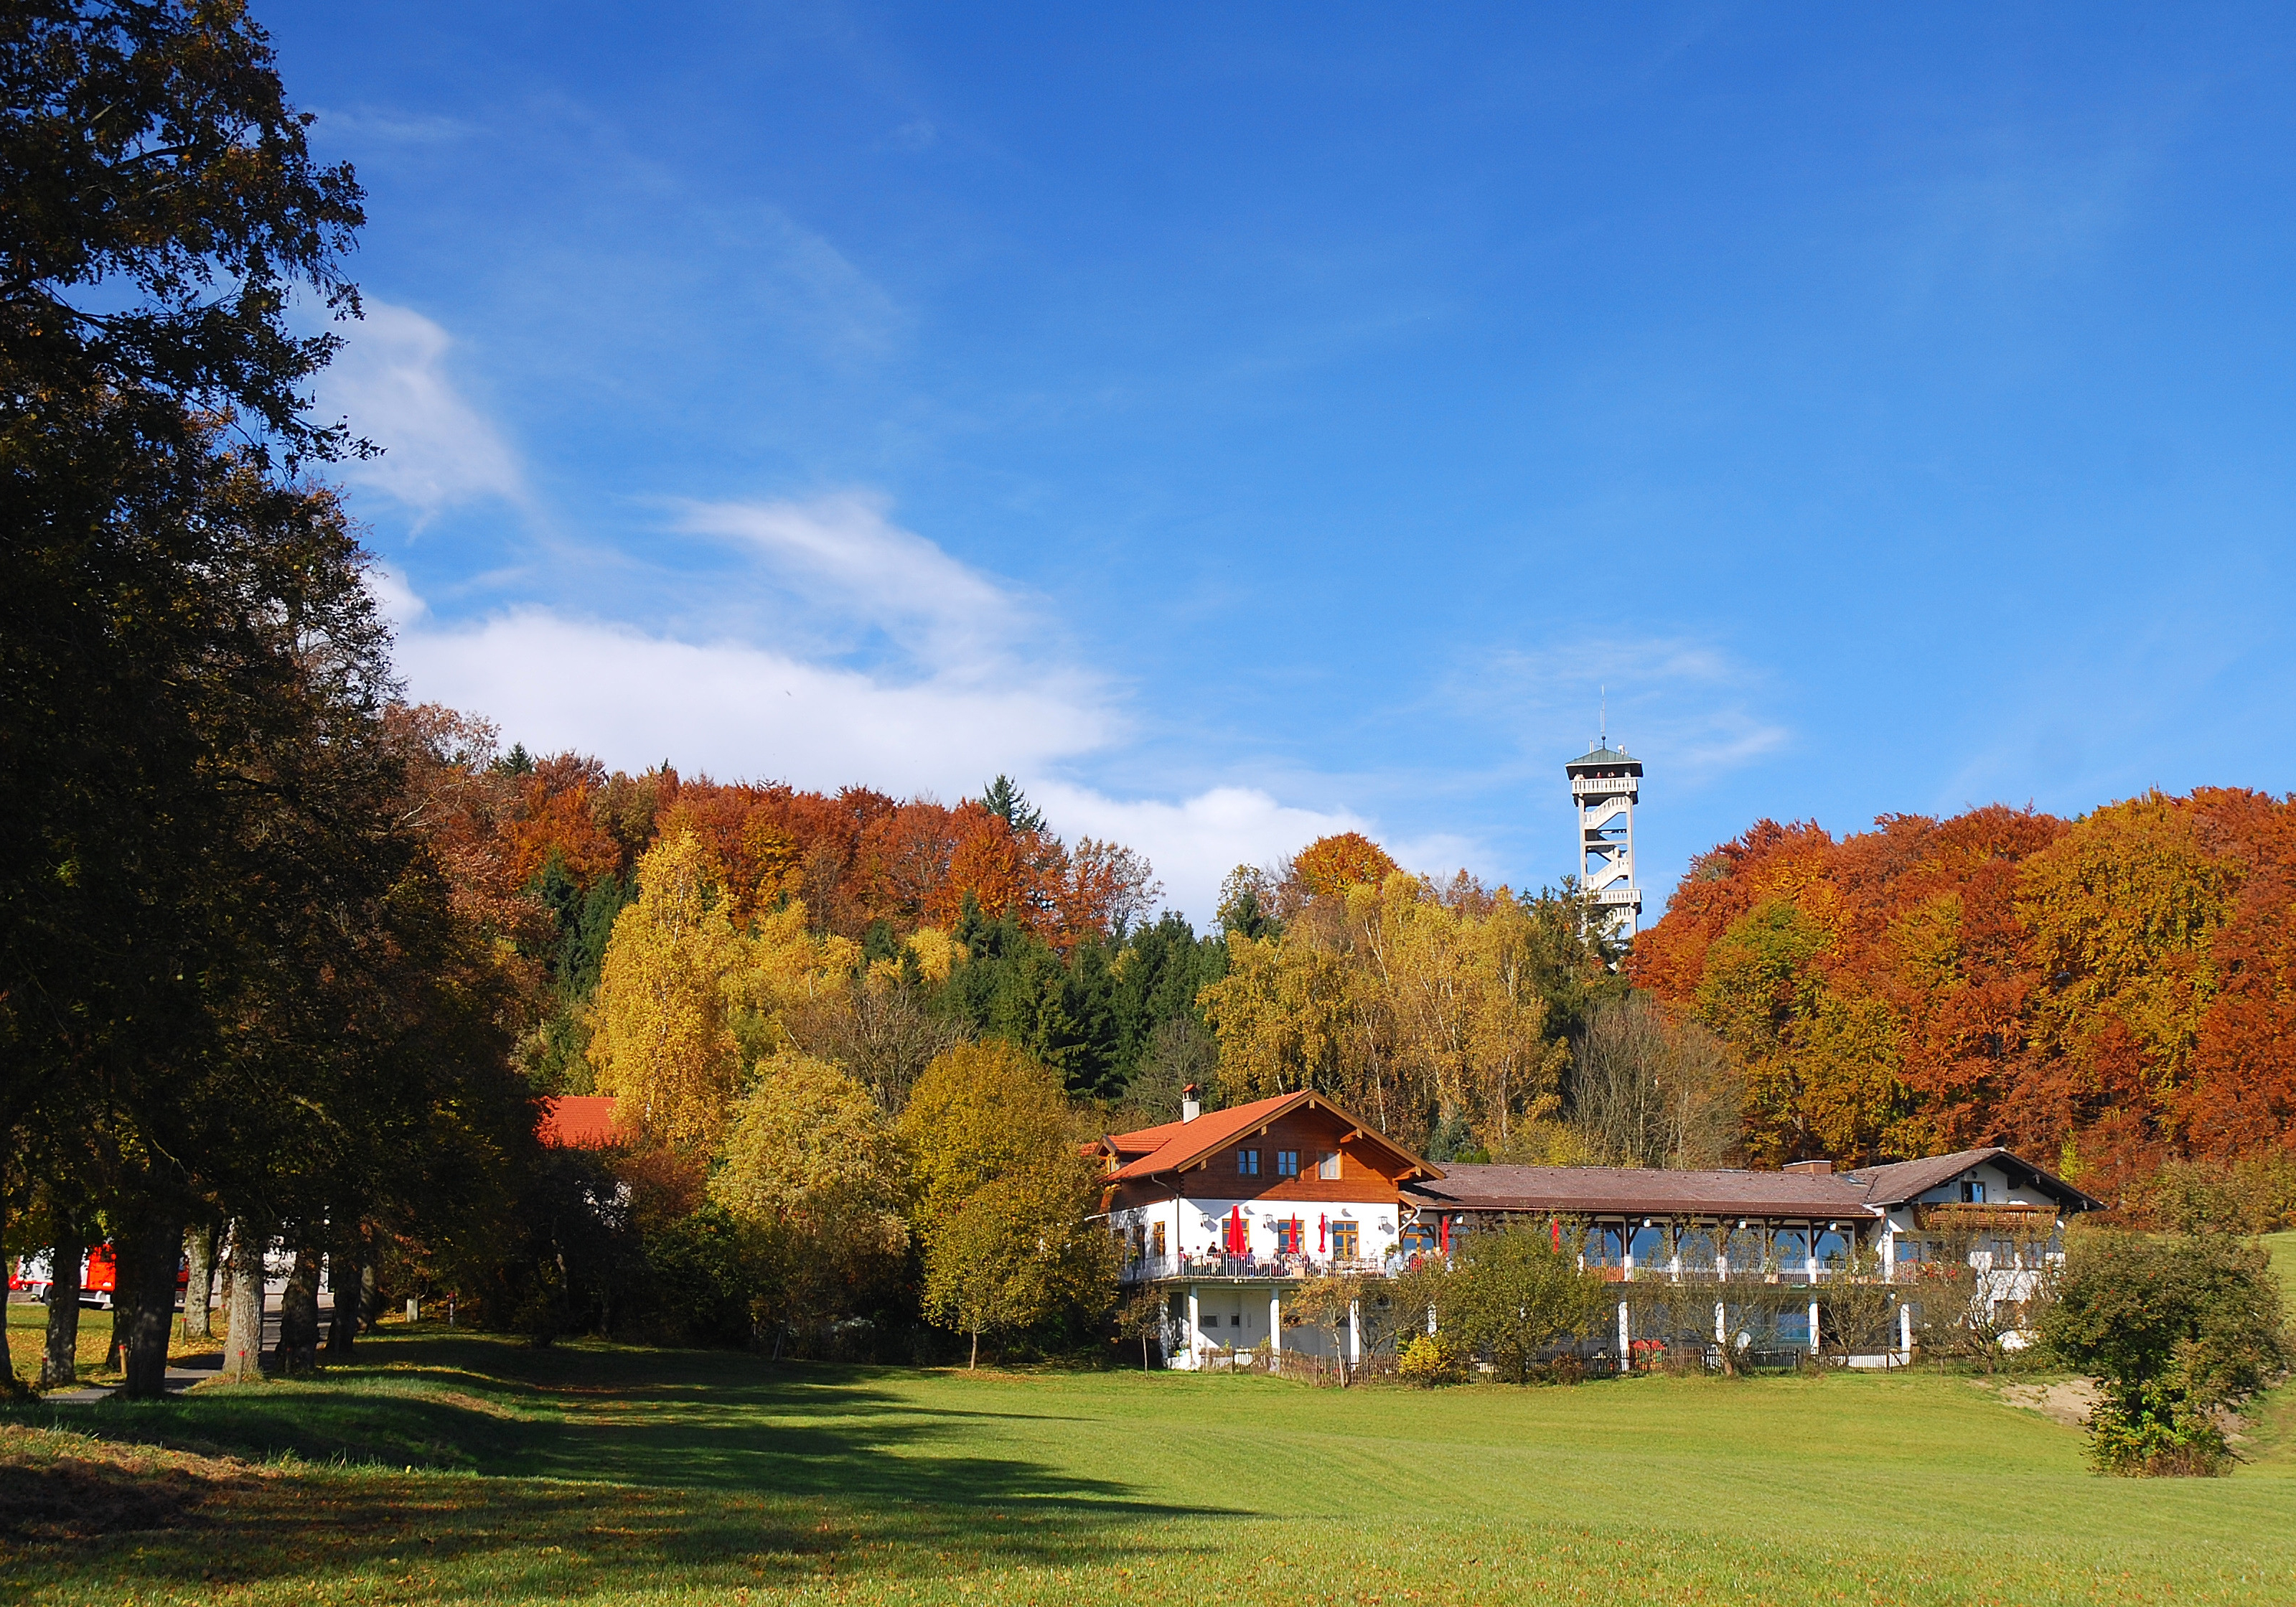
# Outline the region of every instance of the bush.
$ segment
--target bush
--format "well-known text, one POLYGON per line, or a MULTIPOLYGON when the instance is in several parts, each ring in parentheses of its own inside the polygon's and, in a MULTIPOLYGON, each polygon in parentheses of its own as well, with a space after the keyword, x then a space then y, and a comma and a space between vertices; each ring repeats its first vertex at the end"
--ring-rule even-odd
POLYGON ((2090 1423, 2092 1459, 2101 1470, 2129 1476, 2219 1472, 2230 1455, 2216 1418, 2284 1370, 2289 1356, 2279 1292, 2263 1249, 2212 1234, 2152 1236, 2095 1231, 2074 1237, 2057 1302, 2042 1320, 2041 1336, 2054 1356, 2096 1380, 2104 1396, 2090 1423))
POLYGON ((1513 1382, 1526 1382, 1546 1351, 1559 1341, 1585 1335, 1593 1327, 1607 1291, 1598 1276, 1578 1267, 1573 1251, 1558 1246, 1549 1230, 1522 1226, 1469 1236, 1459 1252, 1456 1267, 1439 1299, 1439 1329, 1469 1351, 1488 1355, 1496 1369, 1513 1382))
POLYGON ((1438 1335, 1422 1335, 1412 1340, 1404 1349, 1398 1361, 1398 1376, 1406 1382, 1424 1387, 1456 1382, 1464 1374, 1464 1359, 1438 1335))

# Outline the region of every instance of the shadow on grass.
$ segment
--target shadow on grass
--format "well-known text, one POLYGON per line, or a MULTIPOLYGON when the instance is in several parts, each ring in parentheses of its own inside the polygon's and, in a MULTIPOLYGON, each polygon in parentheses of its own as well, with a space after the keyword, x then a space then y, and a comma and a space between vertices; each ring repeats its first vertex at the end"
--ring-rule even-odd
POLYGON ((194 1469, 168 1471, 141 1504, 119 1474, 72 1454, 0 1457, 0 1504, 20 1509, 13 1529, 29 1578, 169 1587, 370 1574, 419 1590, 431 1576, 439 1587, 552 1596, 660 1583, 755 1587, 853 1569, 892 1578, 947 1572, 951 1554, 971 1566, 1078 1566, 1168 1547, 1152 1531, 1176 1518, 1242 1515, 1152 1501, 1121 1480, 1079 1477, 977 1445, 984 1421, 1037 1414, 939 1411, 903 1398, 878 1369, 772 1365, 738 1355, 586 1347, 537 1352, 470 1336, 412 1336, 362 1344, 357 1363, 304 1382, 201 1389, 176 1401, 12 1409, 1 1421, 86 1434, 107 1447, 162 1447, 194 1469), (70 1531, 55 1528, 78 1491, 83 1510, 113 1513, 70 1531))

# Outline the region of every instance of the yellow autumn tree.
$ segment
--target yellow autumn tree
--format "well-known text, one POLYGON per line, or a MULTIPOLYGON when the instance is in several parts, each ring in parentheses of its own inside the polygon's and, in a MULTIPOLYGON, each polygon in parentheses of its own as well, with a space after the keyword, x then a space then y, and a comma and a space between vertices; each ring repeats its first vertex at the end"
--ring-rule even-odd
POLYGON ((909 1239, 903 1218, 906 1179, 902 1152, 891 1124, 865 1087, 835 1065, 785 1050, 761 1065, 749 1090, 733 1107, 720 1165, 711 1177, 709 1193, 746 1230, 748 1251, 759 1275, 753 1317, 783 1337, 866 1307, 861 1303, 898 1273, 909 1239))
POLYGON ((1349 972, 1341 955, 1304 940, 1231 935, 1228 941, 1229 974, 1201 990, 1198 1001, 1218 1044, 1221 1091, 1234 1103, 1302 1089, 1314 1089, 1348 1099, 1357 1092, 1345 1086, 1343 1048, 1356 1022, 1349 972))
POLYGON ((1540 1120, 1553 1114, 1568 1047, 1548 1037, 1534 924, 1521 905, 1504 890, 1493 896, 1464 878, 1444 890, 1425 878, 1395 871, 1378 882, 1350 881, 1270 937, 1229 936, 1229 975, 1202 990, 1198 999, 1218 1039, 1220 1090, 1235 1101, 1308 1087, 1334 1095, 1388 1131, 1414 1141, 1430 1113, 1471 1123, 1489 1142, 1505 1143, 1520 1119, 1540 1120))
POLYGON ((2242 880, 2241 867, 2204 841, 2199 815, 2183 800, 2154 793, 2095 810, 2023 864, 2017 904, 2037 970, 2052 980, 2038 1014, 2036 1038, 2043 1047, 2100 1082, 2111 1080, 2094 1063, 2112 1059, 2116 1040, 2134 1045, 2149 1093, 2165 1104, 2170 1091, 2187 1082, 2203 1016, 2222 986, 2213 954, 2214 937, 2227 921, 2242 880))
POLYGON ((741 1071, 739 1047, 729 1021, 728 980, 742 966, 743 955, 723 905, 722 871, 711 852, 689 831, 658 842, 636 864, 640 897, 619 912, 610 937, 593 1009, 590 1054, 599 1091, 619 1100, 623 1124, 682 1151, 714 1152, 741 1071))
POLYGON ((1026 1328, 1065 1316, 1083 1322, 1096 1319, 1114 1301, 1116 1250, 1104 1226, 1093 1221, 1102 1187, 1099 1168, 1080 1151, 1081 1132, 1060 1078, 1007 1042, 994 1041, 955 1047, 939 1056, 917 1080, 898 1127, 912 1161, 913 1218, 923 1253, 923 1304, 930 1317, 972 1337, 975 1360, 982 1333, 1026 1328))

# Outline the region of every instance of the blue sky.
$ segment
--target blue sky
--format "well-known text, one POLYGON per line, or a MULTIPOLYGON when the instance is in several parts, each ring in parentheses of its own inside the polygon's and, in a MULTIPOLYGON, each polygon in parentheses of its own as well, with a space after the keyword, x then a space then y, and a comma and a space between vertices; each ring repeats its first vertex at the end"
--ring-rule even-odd
POLYGON ((2072 812, 2154 785, 2296 786, 2291 639, 2296 18, 2276 8, 1620 8, 520 6, 265 6, 291 92, 369 187, 371 221, 356 266, 371 312, 323 398, 391 449, 352 487, 383 563, 411 691, 487 712, 531 748, 585 747, 616 763, 958 797, 999 769, 1023 776, 1062 828, 1134 841, 1200 920, 1222 869, 1357 824, 1417 866, 1538 886, 1575 868, 1562 760, 1587 745, 1606 687, 1611 732, 1649 765, 1638 830, 1653 913, 1689 857, 1765 815, 1856 830, 1882 811, 1948 812, 1992 799, 2072 812))

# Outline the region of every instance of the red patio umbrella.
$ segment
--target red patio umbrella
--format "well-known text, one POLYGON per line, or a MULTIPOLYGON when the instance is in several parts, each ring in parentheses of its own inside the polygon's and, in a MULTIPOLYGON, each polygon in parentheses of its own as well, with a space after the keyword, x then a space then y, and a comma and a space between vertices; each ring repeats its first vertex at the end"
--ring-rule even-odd
POLYGON ((1247 1239, 1241 1215, 1240 1205, 1232 1207, 1227 1248, 1230 1253, 1240 1255, 1245 1252, 1247 1239))
POLYGON ((1318 1254, 1327 1253, 1328 1219, 1327 1215, 1319 1214, 1318 1254))
POLYGON ((1439 1217, 1439 1247, 1441 1253, 1447 1256, 1450 1253, 1451 1235, 1451 1218, 1447 1214, 1439 1217))

